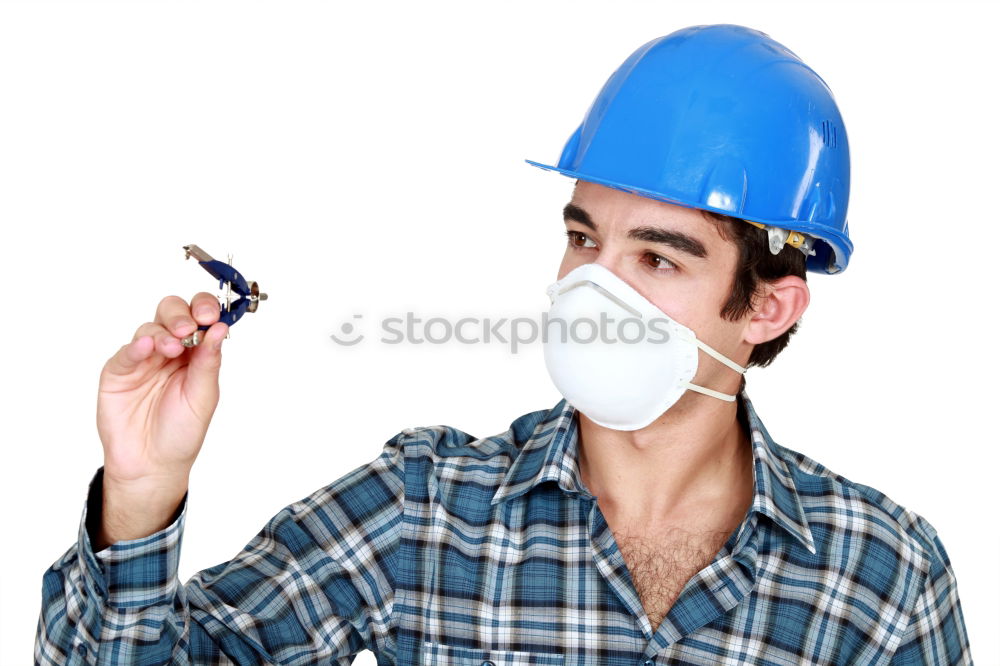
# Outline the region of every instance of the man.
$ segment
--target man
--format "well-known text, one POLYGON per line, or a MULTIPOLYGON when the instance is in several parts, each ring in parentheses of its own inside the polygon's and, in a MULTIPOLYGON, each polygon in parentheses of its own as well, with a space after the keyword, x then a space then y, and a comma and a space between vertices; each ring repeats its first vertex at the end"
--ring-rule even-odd
POLYGON ((553 168, 578 180, 564 214, 568 241, 552 302, 545 344, 548 369, 564 398, 554 408, 522 415, 504 434, 478 439, 445 425, 405 430, 388 440, 379 458, 281 511, 232 561, 204 570, 180 587, 176 578, 188 478, 218 399, 219 346, 226 332, 211 294, 161 300, 155 322, 145 323, 106 365, 101 380, 98 420, 106 461, 93 480, 77 543, 46 572, 35 657, 40 663, 350 663, 357 652, 370 648, 382 664, 946 664, 972 663, 955 581, 945 549, 928 522, 880 494, 772 441, 748 399, 742 375, 748 365, 768 365, 787 343, 810 299, 804 273, 844 271, 852 252, 846 221, 849 174, 846 132, 830 91, 794 54, 761 33, 736 26, 698 26, 644 44, 611 76, 553 168), (178 342, 199 324, 211 325, 201 346, 188 351, 178 342), (600 335, 582 336, 580 322, 601 328, 600 335))

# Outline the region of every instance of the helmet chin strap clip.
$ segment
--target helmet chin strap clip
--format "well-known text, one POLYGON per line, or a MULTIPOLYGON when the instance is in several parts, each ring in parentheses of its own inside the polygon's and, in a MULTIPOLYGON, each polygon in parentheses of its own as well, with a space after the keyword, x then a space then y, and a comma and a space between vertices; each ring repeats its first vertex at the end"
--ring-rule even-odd
POLYGON ((815 240, 813 237, 794 230, 789 230, 776 226, 768 225, 748 220, 744 220, 752 225, 767 231, 769 248, 772 254, 776 255, 783 249, 786 244, 798 249, 806 256, 815 256, 815 251, 813 245, 815 240))

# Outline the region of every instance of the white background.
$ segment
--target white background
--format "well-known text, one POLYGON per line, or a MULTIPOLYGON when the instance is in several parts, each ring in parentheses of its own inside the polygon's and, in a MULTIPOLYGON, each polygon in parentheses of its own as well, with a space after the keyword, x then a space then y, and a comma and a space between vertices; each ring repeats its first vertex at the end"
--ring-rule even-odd
POLYGON ((515 417, 557 402, 537 346, 513 356, 502 346, 336 346, 326 337, 358 312, 368 320, 412 309, 425 314, 497 316, 541 313, 565 243, 560 213, 573 181, 526 165, 524 157, 552 163, 606 77, 637 45, 692 23, 732 22, 761 29, 794 51, 822 75, 837 95, 850 136, 854 184, 848 217, 857 251, 843 276, 809 276, 814 299, 793 342, 772 367, 749 373, 750 396, 776 441, 811 456, 854 481, 874 486, 932 521, 951 555, 977 664, 1000 664, 1000 544, 996 492, 996 254, 998 150, 996 5, 947 3, 616 2, 283 2, 25 2, 0 5, 0 215, 3 243, 2 507, 3 543, 0 553, 0 663, 30 664, 44 571, 74 543, 88 483, 103 457, 93 418, 99 369, 167 295, 215 291, 210 276, 184 257, 180 246, 193 242, 260 282, 272 298, 236 326, 223 349, 222 399, 192 478, 180 578, 233 557, 279 509, 377 456, 384 441, 406 426, 449 424, 481 437, 503 431, 515 417))

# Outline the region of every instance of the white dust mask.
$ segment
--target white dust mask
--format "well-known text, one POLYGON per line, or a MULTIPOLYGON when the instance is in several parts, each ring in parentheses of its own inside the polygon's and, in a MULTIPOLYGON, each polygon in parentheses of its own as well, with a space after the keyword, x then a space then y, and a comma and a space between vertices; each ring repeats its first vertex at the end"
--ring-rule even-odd
POLYGON ((699 340, 694 332, 672 319, 611 271, 599 264, 589 263, 578 267, 546 289, 552 304, 544 324, 544 355, 548 371, 556 387, 569 403, 599 425, 612 429, 630 431, 646 427, 679 400, 687 389, 727 401, 733 401, 737 397, 692 384, 698 365, 698 348, 741 375, 747 370, 699 340))

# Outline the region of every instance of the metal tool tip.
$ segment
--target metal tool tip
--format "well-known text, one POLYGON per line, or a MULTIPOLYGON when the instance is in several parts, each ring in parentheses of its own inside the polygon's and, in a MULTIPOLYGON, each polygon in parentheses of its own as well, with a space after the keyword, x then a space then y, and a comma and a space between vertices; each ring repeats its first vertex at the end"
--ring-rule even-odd
POLYGON ((190 348, 198 345, 202 339, 201 335, 202 331, 200 330, 201 329, 197 330, 191 335, 181 339, 181 342, 184 347, 190 348))

